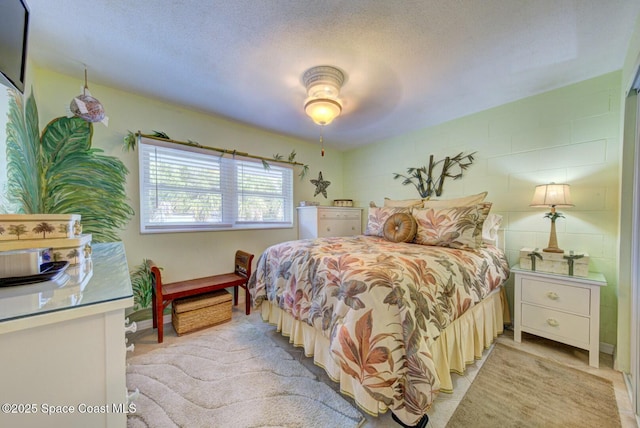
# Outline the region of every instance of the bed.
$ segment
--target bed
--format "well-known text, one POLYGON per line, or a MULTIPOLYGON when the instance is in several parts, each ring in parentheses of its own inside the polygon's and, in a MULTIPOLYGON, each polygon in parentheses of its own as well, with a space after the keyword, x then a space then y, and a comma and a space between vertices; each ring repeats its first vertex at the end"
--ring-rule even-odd
POLYGON ((500 287, 510 274, 503 251, 482 239, 483 224, 487 220, 490 204, 475 204, 463 209, 455 206, 455 215, 451 215, 451 208, 392 208, 370 209, 366 234, 349 237, 333 237, 284 242, 267 248, 259 259, 249 283, 253 306, 261 306, 262 319, 274 324, 295 346, 299 346, 340 385, 341 392, 352 397, 363 410, 375 416, 390 409, 403 424, 411 426, 422 420, 437 393, 452 391, 450 372, 463 372, 466 365, 481 355, 503 328, 503 294, 500 287), (397 214, 415 229, 411 237, 386 233, 397 214))

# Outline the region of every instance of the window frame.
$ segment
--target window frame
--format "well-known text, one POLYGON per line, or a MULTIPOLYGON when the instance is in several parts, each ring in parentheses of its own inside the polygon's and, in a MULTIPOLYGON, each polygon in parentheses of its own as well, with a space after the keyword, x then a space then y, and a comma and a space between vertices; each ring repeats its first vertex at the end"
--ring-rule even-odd
MULTIPOLYGON (((271 229, 289 229, 294 227, 293 214, 294 210, 293 195, 293 166, 268 160, 269 168, 265 167, 263 162, 246 156, 236 155, 229 157, 209 148, 175 144, 143 137, 138 140, 140 230, 142 234, 218 231, 271 229), (212 195, 219 192, 221 196, 221 218, 220 222, 204 221, 187 221, 159 222, 150 220, 153 215, 147 204, 154 192, 151 188, 150 169, 147 153, 151 150, 165 150, 165 154, 171 153, 175 158, 181 152, 186 152, 183 161, 196 158, 201 162, 209 160, 219 164, 220 178, 219 189, 204 191, 202 187, 184 187, 183 192, 195 192, 212 195), (271 220, 263 221, 239 219, 239 208, 242 196, 263 196, 267 200, 271 198, 282 199, 282 220, 271 220), (274 180, 282 180, 281 193, 262 193, 258 191, 239 191, 238 169, 246 165, 252 167, 259 166, 261 179, 265 175, 275 175, 274 180)), ((158 186, 156 181, 155 188, 156 204, 158 186)))

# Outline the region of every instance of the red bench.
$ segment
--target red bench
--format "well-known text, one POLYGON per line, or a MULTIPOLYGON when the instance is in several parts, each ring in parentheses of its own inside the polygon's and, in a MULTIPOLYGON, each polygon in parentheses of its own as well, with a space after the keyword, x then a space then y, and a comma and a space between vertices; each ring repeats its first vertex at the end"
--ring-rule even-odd
POLYGON ((235 265, 234 272, 214 275, 200 278, 163 284, 160 270, 154 262, 149 259, 149 264, 153 277, 152 299, 153 327, 158 329, 158 343, 163 343, 163 311, 174 299, 206 293, 230 287, 234 288, 234 305, 238 306, 238 286, 245 289, 245 314, 250 315, 250 298, 247 283, 251 274, 251 266, 254 255, 243 251, 237 251, 235 255, 235 265))

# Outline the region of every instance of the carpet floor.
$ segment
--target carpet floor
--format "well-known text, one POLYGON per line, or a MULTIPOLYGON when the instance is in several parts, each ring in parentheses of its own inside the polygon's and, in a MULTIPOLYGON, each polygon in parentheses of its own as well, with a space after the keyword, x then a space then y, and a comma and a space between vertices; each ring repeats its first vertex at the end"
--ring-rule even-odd
POLYGON ((265 427, 359 427, 365 418, 339 394, 324 383, 244 318, 236 317, 230 322, 216 326, 193 336, 192 340, 161 346, 145 354, 128 358, 127 383, 130 390, 139 389, 140 395, 136 401, 137 411, 128 418, 128 427, 265 427))
POLYGON ((621 425, 613 384, 609 380, 497 343, 488 357, 459 405, 449 421, 446 428, 471 427, 561 427, 565 428, 578 427, 604 427, 613 428, 621 425))
MULTIPOLYGON (((609 380, 614 383, 619 413, 623 428, 638 428, 622 375, 611 368, 613 364, 611 355, 600 353, 601 364, 599 370, 588 366, 588 352, 535 336, 525 334, 522 343, 514 343, 512 331, 508 330, 503 335, 498 337, 497 342, 541 358, 554 361, 565 367, 587 372, 609 380)), ((283 357, 297 362, 315 375, 315 378, 337 392, 339 386, 329 379, 323 369, 313 364, 313 359, 305 357, 302 349, 294 347, 273 326, 263 322, 257 312, 245 317, 241 302, 240 306, 233 308, 233 321, 246 321, 254 327, 252 334, 257 330, 275 346, 288 355, 283 357)), ((474 382, 493 348, 484 352, 482 359, 474 362, 466 368, 463 376, 453 375, 454 389, 453 394, 439 394, 429 412, 430 421, 427 428, 444 428, 464 398, 468 389, 474 382)), ((178 337, 170 324, 165 324, 165 343, 161 345, 157 344, 156 331, 145 327, 127 336, 130 342, 135 344, 135 353, 128 353, 127 364, 140 357, 155 352, 159 349, 173 345, 189 345, 201 335, 215 335, 217 330, 225 325, 216 326, 203 331, 178 337)), ((400 428, 391 418, 390 411, 376 418, 362 412, 365 419, 361 428, 400 428)), ((164 411, 162 407, 169 409, 175 404, 166 399, 159 404, 154 403, 144 406, 159 414, 153 417, 158 418, 164 411)), ((168 424, 159 423, 153 427, 173 426, 177 425, 167 416, 161 420, 168 424)), ((129 427, 145 426, 144 419, 129 421, 129 427)), ((357 407, 352 399, 335 392, 351 405, 352 409, 357 407)), ((143 397, 135 402, 141 410, 143 402, 151 399, 143 397)), ((130 381, 129 386, 131 391, 140 385, 136 382, 130 381)), ((510 411, 506 405, 502 405, 499 411, 510 411)), ((185 400, 176 395, 179 405, 185 400)), ((464 424, 454 428, 468 428, 464 424)), ((144 408, 138 416, 145 415, 144 408)), ((244 412, 250 412, 254 409, 248 408, 244 412)), ((234 423, 230 426, 243 427, 234 423)), ((520 423, 519 427, 528 427, 520 423)), ((170 414, 174 410, 166 410, 170 414)), ((475 423, 469 426, 475 428, 475 423)), ((208 390, 203 395, 209 394, 208 390)))

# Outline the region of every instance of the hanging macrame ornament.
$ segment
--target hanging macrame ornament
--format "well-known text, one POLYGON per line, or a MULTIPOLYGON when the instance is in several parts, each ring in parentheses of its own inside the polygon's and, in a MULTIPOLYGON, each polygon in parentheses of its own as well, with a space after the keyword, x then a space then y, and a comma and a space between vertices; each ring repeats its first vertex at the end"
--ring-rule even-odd
POLYGON ((87 78, 87 71, 85 68, 85 84, 82 90, 82 94, 73 98, 70 104, 71 115, 78 117, 90 123, 100 122, 107 126, 108 126, 108 118, 100 101, 93 97, 91 95, 88 89, 87 78))

